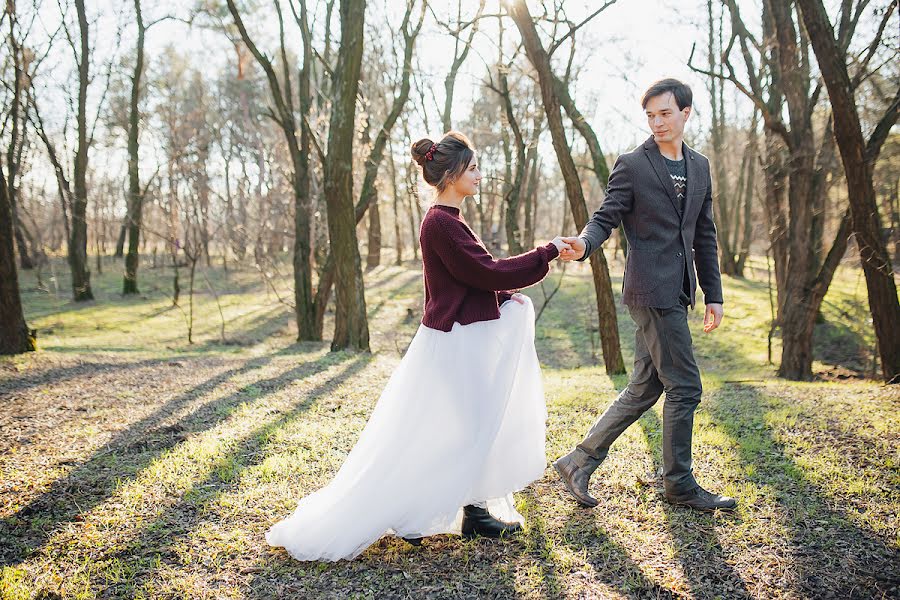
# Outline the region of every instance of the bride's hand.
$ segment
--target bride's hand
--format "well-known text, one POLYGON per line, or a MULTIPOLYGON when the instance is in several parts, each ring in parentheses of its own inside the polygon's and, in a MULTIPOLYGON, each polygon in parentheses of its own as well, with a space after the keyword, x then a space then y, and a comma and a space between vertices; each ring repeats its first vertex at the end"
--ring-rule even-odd
POLYGON ((510 298, 512 300, 520 304, 525 304, 525 296, 522 294, 517 292, 513 294, 510 298))
POLYGON ((569 244, 565 242, 561 236, 557 236, 551 241, 557 248, 561 254, 564 250, 572 250, 572 248, 569 244))

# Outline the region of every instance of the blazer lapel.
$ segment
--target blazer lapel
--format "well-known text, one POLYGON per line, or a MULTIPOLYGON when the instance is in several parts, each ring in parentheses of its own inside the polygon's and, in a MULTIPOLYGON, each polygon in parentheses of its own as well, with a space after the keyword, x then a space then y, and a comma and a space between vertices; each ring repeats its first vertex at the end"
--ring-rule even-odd
MULTIPOLYGON (((681 213, 673 182, 657 145, 652 136, 644 143, 644 151, 656 174, 667 193, 671 203, 677 214, 681 219, 681 213)), ((690 185, 690 173, 688 173, 688 185, 690 185)))
POLYGON ((699 172, 695 158, 695 152, 685 144, 683 144, 683 155, 686 162, 686 172, 687 182, 685 194, 685 213, 689 213, 689 208, 692 200, 693 192, 697 187, 699 172))

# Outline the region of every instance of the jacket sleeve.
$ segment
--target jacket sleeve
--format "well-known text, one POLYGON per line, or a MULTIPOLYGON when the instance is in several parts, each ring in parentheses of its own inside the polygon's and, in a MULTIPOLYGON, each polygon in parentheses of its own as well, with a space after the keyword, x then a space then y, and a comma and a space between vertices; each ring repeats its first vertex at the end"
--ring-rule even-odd
POLYGON ((718 303, 723 304, 723 295, 718 257, 717 240, 717 232, 713 218, 712 189, 711 177, 707 167, 707 191, 696 224, 693 246, 694 252, 694 260, 697 270, 698 282, 704 293, 704 304, 718 303))
POLYGON ((579 261, 583 261, 609 238, 613 229, 619 226, 623 216, 632 210, 634 201, 632 180, 625 159, 619 156, 610 175, 606 192, 606 196, 600 206, 594 213, 583 229, 579 236, 585 242, 586 248, 584 255, 579 261))
POLYGON ((436 219, 434 236, 441 261, 453 277, 471 287, 488 291, 506 291, 530 286, 542 280, 549 271, 549 262, 558 256, 559 252, 555 245, 551 243, 519 255, 503 259, 494 259, 486 249, 473 238, 466 228, 464 224, 454 219, 436 219))

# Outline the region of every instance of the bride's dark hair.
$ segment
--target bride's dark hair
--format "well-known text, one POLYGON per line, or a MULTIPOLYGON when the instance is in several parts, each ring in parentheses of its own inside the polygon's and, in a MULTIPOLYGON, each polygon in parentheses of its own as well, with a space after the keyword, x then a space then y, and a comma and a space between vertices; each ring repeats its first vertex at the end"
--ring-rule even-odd
POLYGON ((412 158, 421 166, 424 180, 440 192, 457 179, 466 170, 474 155, 474 149, 470 140, 462 133, 455 131, 449 131, 436 145, 431 139, 425 138, 421 139, 413 144, 411 150, 412 158))

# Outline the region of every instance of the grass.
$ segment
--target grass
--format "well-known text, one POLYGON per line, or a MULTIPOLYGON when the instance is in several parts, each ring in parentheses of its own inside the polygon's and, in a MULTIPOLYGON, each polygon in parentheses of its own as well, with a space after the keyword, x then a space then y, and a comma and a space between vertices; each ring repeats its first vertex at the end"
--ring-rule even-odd
MULTIPOLYGON (((501 542, 437 536, 416 547, 385 537, 351 563, 299 563, 263 542, 267 527, 293 509, 297 499, 327 484, 354 443, 421 318, 421 273, 414 264, 380 267, 366 274, 373 354, 329 353, 327 343, 296 343, 292 314, 254 270, 205 269, 219 304, 202 278, 195 304, 194 344, 187 344, 185 317, 169 298, 170 271, 144 268, 139 297, 120 297, 121 267, 108 259, 103 274, 94 276, 95 302, 72 304, 59 262, 57 289, 38 289, 33 273, 21 275, 28 324, 38 329, 41 351, 0 361, 0 598, 60 598, 887 598, 900 596, 900 525, 900 392, 870 379, 874 341, 867 318, 864 282, 856 269, 841 267, 828 295, 816 333, 816 383, 778 381, 766 360, 769 311, 764 261, 753 261, 749 280, 725 279, 726 319, 719 331, 703 335, 699 309, 689 316, 706 392, 695 421, 695 472, 703 485, 738 497, 740 508, 734 515, 701 515, 669 506, 660 498, 661 402, 624 433, 593 480, 592 491, 602 503, 592 511, 572 504, 552 471, 516 496, 527 523, 524 534, 501 542), (224 314, 225 338, 220 335, 219 303, 224 314)), ((570 449, 628 381, 625 376, 608 377, 594 354, 600 351, 588 271, 581 265, 568 267, 561 289, 538 322, 536 343, 543 365, 549 415, 547 448, 549 460, 570 449)), ((627 364, 633 354, 633 328, 622 306, 618 323, 627 364)), ((291 297, 289 283, 274 276, 279 296, 291 297)), ((544 294, 538 286, 528 291, 539 307, 544 294)))

